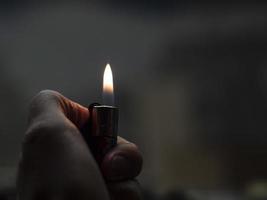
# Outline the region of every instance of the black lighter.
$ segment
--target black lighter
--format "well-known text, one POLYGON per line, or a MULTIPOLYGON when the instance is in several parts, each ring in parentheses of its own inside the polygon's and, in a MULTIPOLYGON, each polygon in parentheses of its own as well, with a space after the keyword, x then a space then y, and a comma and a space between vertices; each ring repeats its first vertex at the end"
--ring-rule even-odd
POLYGON ((87 128, 83 131, 83 135, 86 141, 98 164, 101 164, 103 158, 107 152, 117 144, 117 140, 118 120, 119 112, 117 107, 113 106, 114 102, 113 83, 112 71, 109 64, 107 64, 104 74, 103 83, 103 103, 106 105, 103 105, 96 103, 91 104, 88 108, 89 112, 89 118, 87 128))

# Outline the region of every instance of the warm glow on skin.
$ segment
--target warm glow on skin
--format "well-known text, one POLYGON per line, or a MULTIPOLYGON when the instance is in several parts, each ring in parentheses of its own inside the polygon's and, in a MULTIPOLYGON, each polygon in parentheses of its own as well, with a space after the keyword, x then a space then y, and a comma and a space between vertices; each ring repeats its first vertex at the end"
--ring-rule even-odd
POLYGON ((113 92, 113 78, 112 71, 110 65, 111 64, 107 64, 104 72, 103 81, 103 91, 104 93, 108 93, 112 94, 113 92))

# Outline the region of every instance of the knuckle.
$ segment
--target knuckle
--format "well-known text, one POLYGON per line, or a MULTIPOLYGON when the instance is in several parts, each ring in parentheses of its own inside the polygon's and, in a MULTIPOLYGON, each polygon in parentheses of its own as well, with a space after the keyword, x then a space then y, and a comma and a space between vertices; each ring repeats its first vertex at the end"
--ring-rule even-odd
POLYGON ((58 92, 51 90, 43 90, 41 91, 33 97, 33 98, 30 104, 31 106, 35 105, 34 106, 41 104, 39 103, 45 101, 49 100, 53 100, 57 99, 60 95, 58 92))
POLYGON ((30 122, 33 118, 34 119, 46 110, 51 106, 51 105, 60 103, 60 96, 61 96, 58 92, 51 90, 43 90, 38 93, 38 94, 34 96, 30 103, 29 108, 29 120, 30 122))
POLYGON ((42 97, 53 96, 60 94, 59 93, 53 90, 45 89, 46 90, 42 90, 35 96, 39 97, 38 96, 42 97))
POLYGON ((36 122, 30 126, 29 126, 24 137, 23 146, 27 146, 39 143, 43 143, 47 141, 53 141, 59 134, 57 133, 63 132, 65 128, 64 124, 50 120, 42 120, 38 122, 36 122))

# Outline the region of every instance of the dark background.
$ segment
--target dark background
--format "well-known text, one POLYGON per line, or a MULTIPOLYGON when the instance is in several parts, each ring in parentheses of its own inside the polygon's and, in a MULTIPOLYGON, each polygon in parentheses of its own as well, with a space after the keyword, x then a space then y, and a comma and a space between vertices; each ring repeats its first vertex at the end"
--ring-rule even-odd
POLYGON ((223 1, 209 2, 162 0, 135 0, 42 1, 31 1, 7 0, 0 3, 0 160, 0 185, 3 190, 12 188, 15 182, 15 173, 20 151, 20 146, 26 126, 27 116, 27 107, 32 97, 42 89, 53 89, 86 106, 92 102, 101 101, 102 75, 106 63, 110 62, 114 75, 116 103, 120 110, 120 135, 136 143, 144 154, 144 169, 139 178, 142 187, 158 196, 173 191, 174 196, 183 191, 197 199, 207 199, 216 196, 227 199, 242 195, 248 196, 259 195, 266 197, 267 185, 267 102, 267 5, 255 2, 223 1))

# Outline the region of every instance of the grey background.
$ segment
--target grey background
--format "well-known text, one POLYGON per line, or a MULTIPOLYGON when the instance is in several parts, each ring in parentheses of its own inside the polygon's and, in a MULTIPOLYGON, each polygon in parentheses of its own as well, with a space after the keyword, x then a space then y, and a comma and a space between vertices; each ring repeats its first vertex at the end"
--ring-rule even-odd
POLYGON ((267 46, 266 27, 267 17, 265 4, 237 2, 200 3, 172 1, 117 1, 62 1, 35 3, 31 1, 2 1, 0 10, 0 131, 0 183, 4 188, 14 184, 16 167, 19 158, 20 146, 26 126, 27 108, 31 98, 39 91, 45 89, 57 90, 67 97, 84 105, 101 100, 102 73, 107 62, 110 62, 114 75, 116 102, 120 109, 120 135, 136 143, 144 154, 144 169, 139 178, 143 186, 159 193, 174 189, 229 190, 251 187, 260 181, 265 183, 267 162, 266 111, 266 89, 267 79, 266 60, 267 46))

